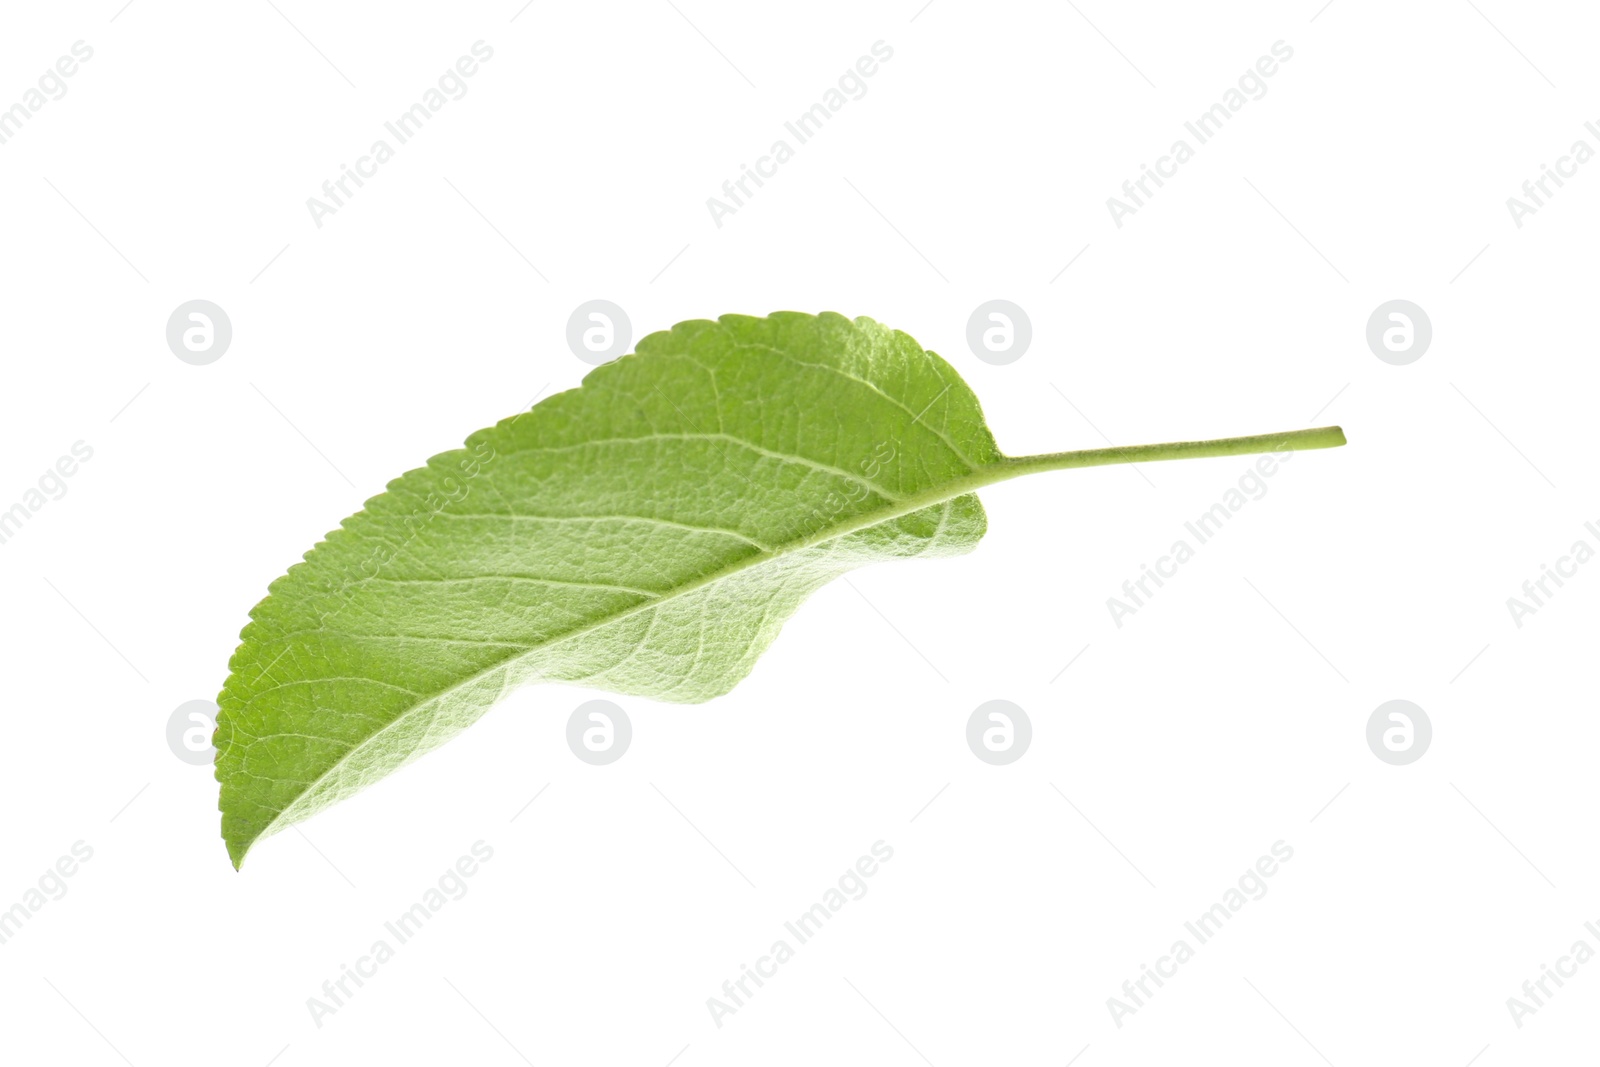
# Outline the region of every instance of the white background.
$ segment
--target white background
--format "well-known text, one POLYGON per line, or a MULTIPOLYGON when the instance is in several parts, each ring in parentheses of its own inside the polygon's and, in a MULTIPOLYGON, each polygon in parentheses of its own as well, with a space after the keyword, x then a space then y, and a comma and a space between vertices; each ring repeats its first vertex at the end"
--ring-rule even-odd
POLYGON ((1028 1063, 1499 1064, 1573 1061, 1592 1052, 1600 963, 1587 965, 1518 1029, 1505 1003, 1600 920, 1600 868, 1594 852, 1594 620, 1600 565, 1585 568, 1518 629, 1505 604, 1600 519, 1593 477, 1594 246, 1600 163, 1590 164, 1519 230, 1505 202, 1600 119, 1594 13, 1584 5, 1336 0, 1329 4, 891 3, 364 4, 105 2, 8 8, 0 45, 0 106, 12 105, 79 39, 95 56, 0 151, 5 389, 0 510, 81 439, 95 455, 0 551, 6 697, 0 909, 14 904, 79 839, 94 854, 0 952, 5 1059, 85 1064, 582 1063, 1028 1063), (626 700, 634 746, 608 768, 579 763, 562 738, 580 689, 525 689, 442 750, 228 865, 209 768, 181 763, 164 740, 173 708, 217 694, 246 614, 272 579, 390 478, 586 372, 564 343, 567 315, 597 296, 627 309, 637 337, 684 319, 788 309, 871 315, 949 357, 979 395, 1002 448, 1011 454, 1343 424, 1350 447, 1298 455, 1139 613, 1115 627, 1105 603, 1245 473, 1245 458, 1062 472, 986 490, 991 533, 972 556, 875 568, 818 593, 734 693, 698 708, 626 700), (895 855, 828 927, 718 1029, 705 1004, 880 838, 895 855), (495 50, 468 87, 319 230, 305 205, 479 39, 495 50), (456 900, 320 1028, 306 1004, 480 838, 495 852, 456 900), (720 229, 704 204, 881 39, 895 51, 855 100, 720 229), (1119 230, 1105 203, 1281 39, 1295 50, 1267 87, 1119 230), (1226 928, 1119 1029, 1106 1005, 1279 839, 1295 854, 1226 928), (992 698, 1015 700, 1033 719, 1033 747, 1008 768, 981 764, 965 746, 966 717, 992 698), (998 296, 1027 309, 1035 337, 1015 364, 982 364, 964 342, 971 309, 998 296), (195 297, 227 309, 235 339, 214 365, 182 364, 164 342, 168 314, 195 297), (1372 309, 1400 297, 1428 311, 1433 346, 1409 367, 1379 362, 1363 337, 1372 309), (1425 708, 1435 737, 1421 761, 1390 767, 1367 750, 1367 717, 1395 697, 1425 708))

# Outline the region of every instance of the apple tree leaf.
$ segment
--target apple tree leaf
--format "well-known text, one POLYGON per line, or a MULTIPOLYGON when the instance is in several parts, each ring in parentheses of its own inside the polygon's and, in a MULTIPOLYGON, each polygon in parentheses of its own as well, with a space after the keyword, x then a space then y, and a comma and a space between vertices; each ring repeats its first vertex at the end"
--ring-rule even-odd
POLYGON ((250 615, 221 694, 215 739, 223 838, 236 868, 254 844, 375 782, 470 725, 513 688, 535 681, 561 682, 664 701, 698 703, 726 693, 743 678, 807 595, 852 569, 883 560, 953 555, 974 549, 987 525, 975 489, 1021 474, 1096 464, 1342 445, 1337 427, 1217 441, 1008 457, 999 452, 973 393, 948 363, 904 334, 865 318, 780 313, 685 322, 641 339, 635 352, 590 372, 580 387, 551 397, 399 477, 277 579, 250 615))

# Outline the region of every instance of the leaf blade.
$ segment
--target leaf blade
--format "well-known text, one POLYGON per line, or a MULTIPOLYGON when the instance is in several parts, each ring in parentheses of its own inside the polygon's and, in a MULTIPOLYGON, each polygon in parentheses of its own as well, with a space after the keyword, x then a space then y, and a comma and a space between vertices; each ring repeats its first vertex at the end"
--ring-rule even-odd
POLYGON ((739 682, 805 596, 849 569, 875 560, 970 550, 985 529, 981 506, 970 492, 940 492, 1003 460, 972 393, 944 360, 869 319, 784 314, 685 323, 640 341, 637 353, 592 371, 581 386, 481 432, 393 482, 275 583, 253 612, 218 702, 217 763, 224 837, 236 867, 256 841, 364 787, 471 724, 509 689, 535 679, 574 682, 666 700, 701 701, 739 682))

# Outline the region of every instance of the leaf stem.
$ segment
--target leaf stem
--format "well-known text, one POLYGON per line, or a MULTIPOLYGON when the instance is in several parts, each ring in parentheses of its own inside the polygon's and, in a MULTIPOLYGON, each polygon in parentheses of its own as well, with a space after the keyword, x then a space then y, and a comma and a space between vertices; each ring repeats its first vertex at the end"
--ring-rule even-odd
POLYGON ((1186 441, 1134 446, 1121 446, 1006 458, 998 465, 1005 469, 998 480, 1044 471, 1114 464, 1239 455, 1339 447, 1347 443, 1341 427, 1328 426, 1268 434, 1224 438, 1202 441, 1186 441))

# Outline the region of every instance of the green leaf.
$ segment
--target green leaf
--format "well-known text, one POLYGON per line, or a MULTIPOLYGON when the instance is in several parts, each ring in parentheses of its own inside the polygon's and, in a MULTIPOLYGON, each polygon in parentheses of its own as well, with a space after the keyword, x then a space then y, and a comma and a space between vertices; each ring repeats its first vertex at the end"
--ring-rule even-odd
POLYGON ((580 386, 501 422, 398 478, 279 578, 252 612, 221 694, 215 744, 224 840, 236 868, 254 843, 361 789, 467 727, 510 690, 532 681, 554 681, 675 702, 702 702, 734 688, 808 594, 851 569, 882 560, 962 554, 975 547, 987 524, 974 489, 1025 473, 1107 463, 1342 445, 1338 428, 1197 443, 1104 449, 1013 459, 1000 454, 972 392, 946 361, 871 319, 783 314, 686 322, 640 341, 636 352, 592 371, 580 386))

